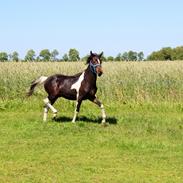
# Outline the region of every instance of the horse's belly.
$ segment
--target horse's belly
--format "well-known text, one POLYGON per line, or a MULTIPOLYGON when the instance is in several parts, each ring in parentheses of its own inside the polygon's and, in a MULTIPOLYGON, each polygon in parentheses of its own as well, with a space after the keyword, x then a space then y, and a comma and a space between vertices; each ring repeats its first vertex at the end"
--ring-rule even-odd
POLYGON ((61 96, 64 98, 70 100, 76 100, 76 96, 69 96, 63 95, 65 96, 61 96))
POLYGON ((69 100, 76 100, 76 94, 77 96, 76 91, 72 90, 68 91, 70 92, 63 92, 61 93, 61 97, 65 98, 69 100))

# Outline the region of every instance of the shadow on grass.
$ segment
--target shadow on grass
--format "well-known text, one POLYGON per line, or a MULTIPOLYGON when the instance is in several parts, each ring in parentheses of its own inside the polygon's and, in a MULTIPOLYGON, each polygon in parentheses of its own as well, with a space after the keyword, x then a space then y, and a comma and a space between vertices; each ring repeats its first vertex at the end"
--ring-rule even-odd
MULTIPOLYGON (((76 122, 78 121, 91 123, 95 123, 100 124, 102 120, 102 118, 96 118, 96 119, 85 117, 87 116, 81 116, 77 118, 76 122)), ((71 122, 72 120, 72 118, 64 116, 60 116, 62 117, 56 117, 58 118, 54 119, 54 121, 60 123, 64 123, 71 122)), ((110 124, 114 124, 113 125, 117 124, 117 119, 114 117, 108 117, 107 119, 106 117, 106 122, 110 124)))

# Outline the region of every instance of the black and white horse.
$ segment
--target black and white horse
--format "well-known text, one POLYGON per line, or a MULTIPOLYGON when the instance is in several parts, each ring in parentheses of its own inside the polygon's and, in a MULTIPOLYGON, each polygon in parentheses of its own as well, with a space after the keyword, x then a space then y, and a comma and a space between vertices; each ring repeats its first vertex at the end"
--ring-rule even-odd
POLYGON ((96 104, 101 108, 102 116, 102 123, 106 123, 106 116, 103 104, 97 99, 96 95, 97 89, 96 85, 97 75, 101 76, 103 72, 102 67, 101 57, 103 53, 103 52, 100 54, 92 53, 92 50, 87 60, 88 67, 84 71, 73 76, 67 76, 58 74, 48 77, 42 76, 31 83, 30 89, 28 93, 28 97, 32 95, 36 86, 40 84, 44 84, 45 91, 48 93, 48 97, 44 99, 44 110, 43 121, 47 121, 47 113, 50 108, 53 113, 53 117, 56 118, 57 112, 57 111, 53 106, 53 105, 58 98, 61 97, 71 100, 76 100, 76 106, 72 122, 75 123, 76 117, 79 112, 82 101, 87 99, 96 104))

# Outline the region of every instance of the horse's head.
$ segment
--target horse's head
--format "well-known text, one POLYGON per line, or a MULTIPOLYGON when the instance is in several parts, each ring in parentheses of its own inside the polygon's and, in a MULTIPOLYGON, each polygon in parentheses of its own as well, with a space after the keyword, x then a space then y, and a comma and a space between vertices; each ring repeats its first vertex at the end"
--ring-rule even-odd
POLYGON ((90 55, 87 60, 87 64, 89 64, 91 71, 95 74, 99 76, 101 76, 103 74, 102 65, 101 65, 102 63, 101 56, 102 58, 103 52, 98 55, 99 54, 94 53, 93 54, 91 50, 90 52, 90 55))

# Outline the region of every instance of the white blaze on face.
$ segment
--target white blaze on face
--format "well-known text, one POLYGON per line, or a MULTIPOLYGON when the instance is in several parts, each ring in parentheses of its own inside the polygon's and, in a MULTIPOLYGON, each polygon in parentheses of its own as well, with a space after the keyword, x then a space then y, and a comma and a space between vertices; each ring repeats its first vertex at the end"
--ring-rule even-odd
POLYGON ((101 65, 100 60, 101 59, 97 59, 99 65, 100 63, 101 65))
POLYGON ((77 100, 79 95, 79 90, 81 86, 81 84, 84 79, 84 71, 80 76, 78 80, 71 86, 71 89, 75 89, 77 93, 77 100))

